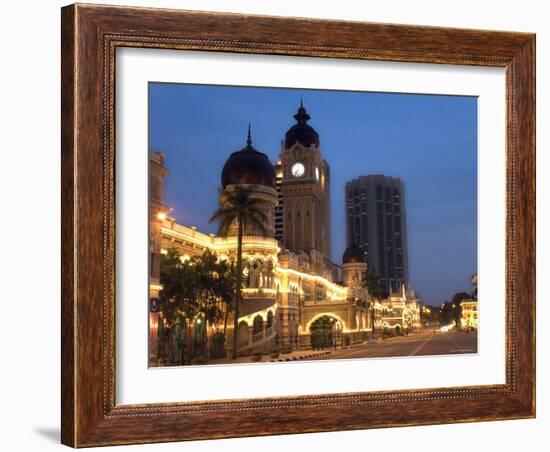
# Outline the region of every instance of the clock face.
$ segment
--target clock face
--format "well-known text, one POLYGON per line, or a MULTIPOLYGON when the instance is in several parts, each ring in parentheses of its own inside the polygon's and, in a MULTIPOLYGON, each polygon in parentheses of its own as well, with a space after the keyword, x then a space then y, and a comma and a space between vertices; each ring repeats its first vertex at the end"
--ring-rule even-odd
POLYGON ((301 163, 296 163, 292 166, 291 171, 293 176, 296 177, 300 177, 304 175, 305 169, 304 165, 301 163))
POLYGON ((319 169, 318 167, 315 167, 315 177, 318 182, 320 177, 319 169))

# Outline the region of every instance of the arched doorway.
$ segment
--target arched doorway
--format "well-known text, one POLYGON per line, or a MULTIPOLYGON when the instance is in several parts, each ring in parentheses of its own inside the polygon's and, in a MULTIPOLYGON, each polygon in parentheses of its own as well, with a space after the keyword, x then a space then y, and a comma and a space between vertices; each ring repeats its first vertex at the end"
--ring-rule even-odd
POLYGON ((310 324, 311 343, 313 350, 334 347, 341 339, 341 326, 338 320, 328 315, 323 315, 310 324))
POLYGON ((238 348, 241 348, 249 344, 249 328, 246 322, 242 321, 239 323, 238 330, 238 338, 237 340, 238 348))
POLYGON ((395 335, 397 336, 401 335, 401 327, 398 325, 396 325, 395 328, 395 335))

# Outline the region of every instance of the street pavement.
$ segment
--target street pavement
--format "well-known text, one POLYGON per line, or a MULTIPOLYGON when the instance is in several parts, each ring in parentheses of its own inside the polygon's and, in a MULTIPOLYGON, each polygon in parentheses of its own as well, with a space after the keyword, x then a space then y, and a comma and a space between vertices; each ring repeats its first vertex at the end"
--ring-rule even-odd
POLYGON ((401 336, 380 341, 359 344, 342 349, 343 348, 332 349, 332 353, 310 359, 339 359, 362 358, 431 355, 441 355, 471 353, 477 353, 477 334, 471 333, 455 332, 445 333, 428 331, 411 334, 408 336, 401 336))
MULTIPOLYGON (((413 356, 426 355, 442 355, 472 353, 477 353, 477 334, 473 333, 454 332, 444 333, 439 332, 435 333, 431 330, 412 333, 408 336, 399 336, 376 341, 372 340, 368 342, 354 345, 344 348, 327 348, 323 350, 298 350, 286 354, 282 354, 277 358, 272 358, 268 355, 263 356, 261 362, 268 362, 291 361, 364 358, 413 356)), ((211 360, 207 364, 236 364, 253 363, 251 357, 247 356, 231 361, 225 359, 211 360)))

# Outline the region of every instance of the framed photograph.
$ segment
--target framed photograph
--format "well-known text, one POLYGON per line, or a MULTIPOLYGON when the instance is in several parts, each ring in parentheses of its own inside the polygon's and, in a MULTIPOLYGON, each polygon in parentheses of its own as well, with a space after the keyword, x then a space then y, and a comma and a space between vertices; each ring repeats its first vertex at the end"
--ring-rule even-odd
POLYGON ((62 443, 78 447, 525 418, 535 417, 535 38, 534 34, 75 4, 62 8, 62 443))

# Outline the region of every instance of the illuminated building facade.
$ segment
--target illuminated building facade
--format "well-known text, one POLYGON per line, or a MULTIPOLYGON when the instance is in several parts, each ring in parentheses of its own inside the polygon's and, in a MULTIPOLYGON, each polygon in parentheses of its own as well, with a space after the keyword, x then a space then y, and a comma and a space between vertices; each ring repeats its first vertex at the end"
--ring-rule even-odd
POLYGON ((478 300, 463 300, 461 303, 461 327, 464 329, 470 329, 477 330, 478 326, 478 300))
MULTIPOLYGON (((266 155, 254 148, 249 130, 246 146, 230 155, 221 172, 221 185, 227 192, 244 185, 252 190, 252 196, 260 201, 267 218, 266 232, 247 224, 243 238, 243 263, 244 285, 239 314, 237 348, 239 353, 260 349, 267 352, 277 345, 290 345, 293 349, 315 348, 361 342, 369 338, 375 328, 383 329, 385 325, 397 331, 418 326, 418 313, 409 315, 417 304, 403 293, 404 299, 397 295, 388 301, 374 301, 364 286, 364 275, 367 265, 359 248, 349 247, 343 255, 343 266, 338 266, 331 261, 330 232, 330 185, 329 166, 321 156, 318 133, 306 123, 309 117, 302 104, 294 117, 297 122, 286 134, 278 163, 274 167, 266 155), (403 320, 396 320, 399 314, 403 320)), ((209 250, 222 260, 236 261, 237 245, 236 225, 232 226, 226 238, 203 233, 194 228, 180 224, 166 214, 170 211, 164 204, 162 195, 163 179, 168 173, 161 153, 150 153, 151 176, 161 191, 151 190, 151 259, 156 263, 151 265, 150 294, 151 300, 150 335, 155 336, 158 322, 162 322, 155 302, 161 289, 157 262, 161 254, 176 248, 184 261, 209 250)), ((154 363, 156 347, 150 346, 150 358, 154 363)), ((221 331, 224 325, 209 325, 212 331, 221 331)), ((223 194, 218 201, 223 205, 223 194)))
POLYGON ((403 284, 400 291, 394 292, 380 302, 375 304, 376 313, 375 316, 375 330, 385 332, 392 332, 399 334, 421 327, 421 311, 422 307, 413 290, 406 290, 403 284))
POLYGON ((472 289, 472 299, 463 300, 460 305, 461 309, 461 328, 469 330, 478 330, 478 316, 479 318, 478 305, 477 295, 478 289, 478 277, 477 273, 471 277, 472 289))

